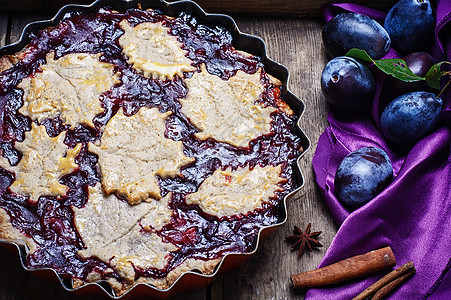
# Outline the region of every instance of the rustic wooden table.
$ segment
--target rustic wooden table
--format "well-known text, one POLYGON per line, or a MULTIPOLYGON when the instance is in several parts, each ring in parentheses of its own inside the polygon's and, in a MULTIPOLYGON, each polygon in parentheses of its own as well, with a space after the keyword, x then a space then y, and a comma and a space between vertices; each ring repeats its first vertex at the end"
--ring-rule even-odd
MULTIPOLYGON (((237 17, 236 21, 241 31, 261 37, 266 43, 269 57, 289 68, 291 76, 288 88, 305 103, 306 109, 302 118, 302 128, 311 141, 311 147, 302 160, 301 164, 305 182, 299 197, 288 203, 288 221, 273 235, 261 243, 258 252, 243 266, 219 277, 207 288, 180 295, 175 299, 304 299, 304 292, 292 290, 289 275, 316 268, 331 243, 337 228, 325 203, 316 185, 311 164, 319 136, 327 124, 327 108, 320 89, 319 79, 327 58, 321 44, 321 21, 316 18, 275 18, 237 17), (291 235, 294 225, 304 228, 311 221, 313 231, 323 231, 319 239, 324 247, 299 257, 284 240, 286 236, 291 235)), ((17 256, 0 248, 0 300, 37 299, 74 299, 85 300, 98 298, 75 296, 65 291, 56 280, 45 280, 21 269, 17 256)), ((31 21, 50 18, 51 15, 43 13, 0 13, 0 46, 18 40, 23 27, 31 21)))

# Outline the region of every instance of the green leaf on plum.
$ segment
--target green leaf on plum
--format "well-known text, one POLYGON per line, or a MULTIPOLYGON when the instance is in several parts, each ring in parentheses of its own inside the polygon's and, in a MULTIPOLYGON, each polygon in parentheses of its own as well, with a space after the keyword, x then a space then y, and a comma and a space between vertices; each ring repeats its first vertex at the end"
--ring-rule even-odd
POLYGON ((402 59, 381 59, 375 60, 370 57, 366 52, 366 51, 354 48, 350 50, 345 54, 348 56, 361 59, 365 61, 374 63, 375 66, 385 73, 405 82, 413 82, 418 81, 425 80, 425 78, 415 74, 406 66, 406 62, 402 59))
POLYGON ((383 59, 379 60, 375 60, 374 63, 377 67, 385 73, 405 82, 414 82, 418 81, 425 80, 425 78, 415 74, 406 66, 406 62, 402 59, 383 59))
POLYGON ((353 48, 346 53, 345 56, 348 56, 356 58, 369 62, 374 62, 374 61, 365 50, 357 49, 358 48, 353 48))
POLYGON ((415 74, 407 67, 406 62, 402 59, 381 59, 375 60, 364 50, 353 48, 346 53, 346 56, 348 56, 360 59, 364 61, 373 63, 375 66, 385 73, 405 82, 412 82, 424 80, 430 87, 436 89, 440 89, 440 80, 442 76, 446 75, 450 75, 450 72, 445 72, 440 70, 443 64, 451 64, 451 63, 447 61, 443 61, 436 64, 432 66, 424 78, 415 74))
POLYGON ((442 61, 432 66, 427 73, 425 77, 427 84, 431 87, 435 89, 440 89, 440 81, 441 77, 449 73, 446 72, 441 72, 441 67, 444 63, 449 64, 451 64, 451 63, 446 61, 442 61))

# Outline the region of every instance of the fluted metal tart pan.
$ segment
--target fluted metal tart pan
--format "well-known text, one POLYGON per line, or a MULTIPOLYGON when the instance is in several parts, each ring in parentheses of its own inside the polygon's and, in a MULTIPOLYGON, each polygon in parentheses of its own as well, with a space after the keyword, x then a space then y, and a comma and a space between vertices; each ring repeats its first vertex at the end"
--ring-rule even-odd
POLYGON ((170 16, 176 16, 181 12, 188 12, 195 16, 200 23, 212 24, 224 27, 230 32, 233 38, 233 46, 238 50, 244 51, 260 57, 267 73, 282 81, 282 99, 286 102, 299 118, 294 129, 296 134, 301 140, 303 151, 296 161, 297 166, 294 175, 299 187, 284 197, 280 209, 277 223, 263 228, 259 231, 252 251, 244 253, 233 253, 225 255, 212 274, 207 275, 194 271, 185 272, 168 289, 159 289, 148 284, 142 283, 137 284, 121 296, 116 296, 107 282, 98 282, 86 284, 78 288, 72 288, 72 282, 59 276, 52 268, 36 269, 27 268, 26 261, 28 250, 23 241, 0 240, 0 244, 7 247, 18 251, 21 264, 28 271, 41 274, 45 276, 57 277, 64 289, 77 294, 92 294, 105 293, 112 299, 119 299, 143 296, 149 297, 168 298, 187 290, 202 288, 211 283, 218 274, 240 266, 253 254, 257 251, 260 241, 266 237, 286 222, 287 218, 286 202, 297 196, 304 183, 304 179, 300 167, 300 160, 310 146, 310 141, 299 126, 299 120, 304 110, 304 105, 301 100, 289 91, 287 87, 289 76, 288 69, 267 57, 265 44, 260 38, 240 32, 236 24, 232 18, 226 15, 214 14, 209 14, 203 11, 194 1, 179 1, 169 3, 163 0, 98 0, 89 5, 67 5, 61 8, 57 14, 51 19, 31 23, 26 26, 17 42, 0 48, 0 56, 20 52, 30 41, 30 33, 57 25, 68 12, 93 12, 102 7, 107 7, 119 11, 135 8, 140 4, 143 9, 158 9, 164 14, 170 16))

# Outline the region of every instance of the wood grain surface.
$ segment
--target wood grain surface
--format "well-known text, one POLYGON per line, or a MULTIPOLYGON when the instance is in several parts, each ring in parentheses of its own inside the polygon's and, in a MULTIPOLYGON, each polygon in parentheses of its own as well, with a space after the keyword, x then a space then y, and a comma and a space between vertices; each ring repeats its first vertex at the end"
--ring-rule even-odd
MULTIPOLYGON (((310 18, 264 18, 248 17, 235 19, 241 31, 261 37, 266 43, 268 56, 278 62, 287 66, 290 71, 289 89, 305 103, 306 109, 301 120, 302 128, 310 139, 312 146, 301 161, 305 183, 299 197, 288 203, 288 221, 277 232, 261 243, 257 253, 245 264, 240 268, 219 276, 209 287, 177 296, 175 300, 191 299, 198 300, 205 299, 232 300, 257 299, 304 299, 304 291, 295 291, 291 286, 289 275, 316 268, 335 235, 337 228, 323 199, 315 183, 311 163, 319 136, 326 126, 327 108, 321 94, 319 81, 322 70, 326 62, 326 56, 321 44, 320 33, 322 25, 318 19, 310 18), (313 231, 323 231, 319 239, 325 246, 313 252, 308 252, 299 257, 284 240, 286 236, 291 235, 294 225, 304 228, 311 221, 313 231)), ((21 268, 17 255, 0 248, 0 300, 45 299, 51 300, 66 299, 90 300, 99 298, 88 296, 75 296, 65 291, 56 280, 43 279, 21 268)), ((31 21, 48 18, 50 14, 29 14, 12 13, 8 14, 0 14, 0 45, 13 42, 19 37, 23 26, 31 21)))
MULTIPOLYGON (((259 16, 265 15, 268 16, 319 16, 319 10, 321 5, 325 3, 338 2, 331 0, 319 0, 315 1, 309 0, 246 0, 245 2, 237 0, 196 0, 196 2, 208 12, 215 12, 259 16)), ((0 3, 0 11, 21 12, 35 12, 39 11, 44 12, 54 12, 64 4, 72 3, 75 4, 90 4, 94 0, 2 0, 0 3)), ((377 1, 371 0, 349 0, 345 2, 352 2, 378 9, 387 10, 397 2, 396 0, 381 0, 377 1)))

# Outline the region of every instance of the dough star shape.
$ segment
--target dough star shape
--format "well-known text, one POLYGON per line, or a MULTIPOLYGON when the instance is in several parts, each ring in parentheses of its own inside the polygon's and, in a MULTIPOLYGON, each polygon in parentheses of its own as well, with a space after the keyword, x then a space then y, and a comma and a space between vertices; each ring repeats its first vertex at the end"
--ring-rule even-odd
POLYGON ((26 132, 24 141, 15 143, 16 149, 22 152, 23 156, 17 166, 10 166, 6 159, 2 157, 0 164, 6 170, 15 172, 17 178, 10 187, 11 191, 18 194, 27 195, 36 202, 40 196, 64 196, 69 188, 59 183, 61 177, 74 171, 78 166, 75 161, 75 158, 81 150, 81 144, 77 144, 75 148, 69 149, 63 142, 66 136, 66 132, 61 133, 55 137, 49 137, 44 126, 32 123, 31 131, 26 132))
POLYGON ((256 102, 264 90, 263 86, 260 82, 261 72, 259 71, 251 75, 239 70, 236 75, 227 80, 223 80, 217 76, 209 74, 203 64, 200 73, 196 73, 189 79, 184 80, 188 87, 188 93, 185 99, 179 99, 182 105, 181 110, 200 131, 195 135, 200 139, 204 140, 208 138, 213 138, 219 141, 226 142, 239 147, 248 147, 251 140, 265 134, 269 134, 271 129, 271 119, 270 114, 278 109, 271 107, 264 107, 256 102))
POLYGON ((183 153, 183 146, 182 142, 165 138, 165 119, 172 112, 160 113, 157 108, 150 108, 142 107, 135 115, 128 117, 120 110, 106 125, 99 146, 89 143, 89 150, 99 156, 99 164, 102 175, 102 188, 108 194, 116 192, 121 196, 125 197, 130 204, 137 204, 151 197, 157 199, 161 198, 157 176, 164 178, 178 176, 181 167, 194 161, 194 158, 186 157, 183 153))
POLYGON ((24 78, 18 87, 24 89, 24 104, 19 110, 19 112, 33 119, 37 119, 40 123, 45 119, 59 116, 64 122, 72 127, 72 128, 79 124, 85 124, 94 127, 93 118, 104 111, 101 105, 99 98, 102 94, 110 89, 114 85, 119 82, 117 74, 114 73, 114 65, 99 61, 101 54, 72 53, 55 60, 53 51, 46 56, 46 64, 41 65, 42 72, 37 72, 32 76, 24 78))

